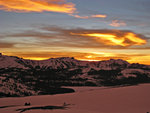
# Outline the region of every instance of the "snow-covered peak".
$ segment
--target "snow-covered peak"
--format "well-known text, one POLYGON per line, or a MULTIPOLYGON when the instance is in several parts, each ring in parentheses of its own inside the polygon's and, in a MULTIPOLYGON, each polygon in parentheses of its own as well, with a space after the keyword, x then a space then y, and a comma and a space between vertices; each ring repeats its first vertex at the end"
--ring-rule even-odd
MULTIPOLYGON (((107 60, 96 62, 93 64, 96 65, 96 68, 104 70, 112 70, 120 68, 125 68, 130 64, 128 62, 120 59, 109 59, 111 60, 107 60)), ((94 67, 93 66, 93 68, 94 68, 94 67)))
POLYGON ((21 64, 17 62, 18 59, 22 59, 14 56, 10 56, 2 55, 1 53, 0 60, 0 68, 20 68, 25 69, 24 65, 21 64))
POLYGON ((50 58, 50 60, 53 59, 66 60, 74 60, 76 58, 72 57, 60 57, 56 58, 50 58))
POLYGON ((103 62, 111 64, 117 64, 121 65, 126 64, 130 64, 128 62, 121 59, 112 59, 108 60, 102 61, 103 62))
POLYGON ((52 58, 45 60, 38 61, 34 60, 28 60, 13 56, 8 56, 0 54, 0 68, 20 68, 25 69, 30 68, 34 68, 38 66, 41 68, 45 68, 56 69, 75 68, 79 68, 79 67, 85 70, 86 70, 85 68, 89 69, 88 70, 92 68, 96 70, 113 70, 117 69, 132 68, 140 68, 145 69, 149 68, 149 66, 138 64, 129 64, 128 62, 121 59, 113 59, 101 61, 93 62, 88 61, 84 61, 76 60, 75 58, 71 57, 66 57, 52 58))

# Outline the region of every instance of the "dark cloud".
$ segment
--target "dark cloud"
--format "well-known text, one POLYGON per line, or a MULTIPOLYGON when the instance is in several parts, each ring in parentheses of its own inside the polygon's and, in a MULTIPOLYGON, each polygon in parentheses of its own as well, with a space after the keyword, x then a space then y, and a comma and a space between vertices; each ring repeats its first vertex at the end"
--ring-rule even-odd
POLYGON ((0 42, 0 48, 11 48, 15 46, 13 45, 15 44, 11 43, 0 42))

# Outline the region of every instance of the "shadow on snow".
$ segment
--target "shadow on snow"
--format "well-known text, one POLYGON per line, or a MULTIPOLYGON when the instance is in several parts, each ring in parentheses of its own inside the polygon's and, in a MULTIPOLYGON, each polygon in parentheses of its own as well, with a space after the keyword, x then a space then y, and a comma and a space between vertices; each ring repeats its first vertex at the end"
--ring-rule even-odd
POLYGON ((32 107, 26 108, 18 109, 15 111, 20 111, 20 113, 30 110, 37 110, 38 109, 43 110, 47 110, 60 109, 66 109, 68 107, 64 106, 43 106, 39 107, 32 107))

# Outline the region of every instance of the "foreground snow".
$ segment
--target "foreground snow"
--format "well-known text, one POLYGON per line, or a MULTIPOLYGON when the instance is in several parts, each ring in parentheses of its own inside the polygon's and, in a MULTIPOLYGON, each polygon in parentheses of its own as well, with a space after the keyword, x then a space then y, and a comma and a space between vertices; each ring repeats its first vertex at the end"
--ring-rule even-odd
POLYGON ((0 98, 0 113, 18 113, 21 111, 16 111, 16 109, 32 107, 51 106, 62 106, 65 101, 66 104, 70 104, 67 109, 57 110, 29 110, 22 113, 143 113, 150 112, 150 97, 149 99, 150 91, 150 84, 144 84, 142 85, 136 86, 132 86, 116 88, 95 87, 73 87, 76 91, 76 93, 65 94, 53 95, 37 96, 14 98, 0 98), (26 102, 30 102, 32 106, 24 106, 25 101, 26 102), (9 106, 11 107, 1 108, 4 106, 9 106), (17 105, 15 106, 10 106, 12 105, 17 105))

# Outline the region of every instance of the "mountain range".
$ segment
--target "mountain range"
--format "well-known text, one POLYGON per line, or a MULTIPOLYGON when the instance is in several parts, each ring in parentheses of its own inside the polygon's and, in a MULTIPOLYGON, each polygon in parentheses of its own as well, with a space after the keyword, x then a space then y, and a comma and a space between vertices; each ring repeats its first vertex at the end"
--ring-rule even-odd
POLYGON ((135 63, 130 64, 126 61, 119 59, 113 59, 101 61, 81 61, 76 59, 72 57, 68 57, 52 58, 45 60, 38 61, 34 60, 29 60, 21 58, 14 56, 10 56, 2 55, 2 53, 0 53, 0 97, 11 96, 24 96, 44 94, 53 94, 70 92, 74 92, 72 89, 68 88, 61 88, 64 86, 115 86, 134 85, 142 83, 149 83, 150 81, 150 65, 146 65, 135 63))

